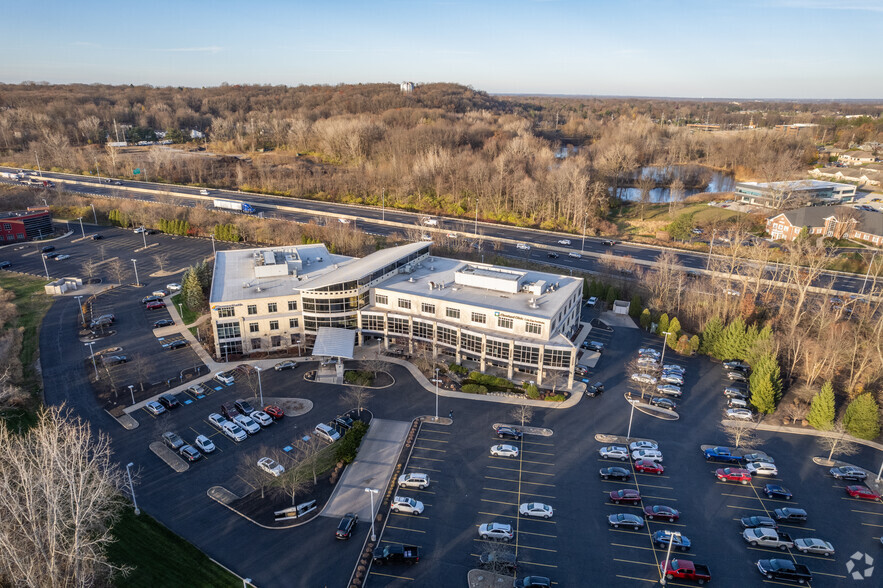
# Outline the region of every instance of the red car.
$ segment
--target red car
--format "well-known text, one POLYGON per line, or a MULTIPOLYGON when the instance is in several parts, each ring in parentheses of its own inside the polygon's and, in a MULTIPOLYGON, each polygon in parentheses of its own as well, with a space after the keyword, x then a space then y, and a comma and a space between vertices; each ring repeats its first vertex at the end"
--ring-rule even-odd
POLYGON ((846 487, 846 490, 850 497, 869 500, 880 500, 881 497, 868 487, 863 485, 851 485, 846 487))
POLYGON ((161 301, 153 301, 146 304, 146 309, 149 310, 154 310, 164 308, 166 307, 165 303, 161 301))
POLYGON ((670 522, 673 522, 679 519, 679 511, 670 507, 662 505, 653 505, 644 507, 644 513, 647 519, 652 520, 657 519, 666 519, 670 522))
POLYGON ((278 420, 284 417, 284 412, 282 408, 276 405, 268 405, 262 410, 274 420, 278 420))
POLYGON ((659 463, 652 460, 640 459, 634 462, 634 469, 639 472, 661 474, 664 472, 664 467, 659 463))
POLYGON ((716 477, 723 482, 732 481, 737 481, 743 484, 747 484, 753 479, 750 473, 747 469, 739 468, 720 468, 716 470, 716 477))
POLYGON ((639 491, 634 489, 620 489, 609 493, 609 498, 613 503, 618 504, 622 502, 629 503, 639 503, 642 499, 639 491))

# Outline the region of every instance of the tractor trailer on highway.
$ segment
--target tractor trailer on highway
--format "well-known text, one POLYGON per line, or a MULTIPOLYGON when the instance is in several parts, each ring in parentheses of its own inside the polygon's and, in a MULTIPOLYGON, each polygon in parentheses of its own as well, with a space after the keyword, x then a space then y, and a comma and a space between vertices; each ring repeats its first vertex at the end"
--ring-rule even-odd
POLYGON ((238 201, 230 200, 214 199, 213 204, 215 208, 235 211, 247 214, 252 214, 256 211, 253 206, 247 203, 238 201))

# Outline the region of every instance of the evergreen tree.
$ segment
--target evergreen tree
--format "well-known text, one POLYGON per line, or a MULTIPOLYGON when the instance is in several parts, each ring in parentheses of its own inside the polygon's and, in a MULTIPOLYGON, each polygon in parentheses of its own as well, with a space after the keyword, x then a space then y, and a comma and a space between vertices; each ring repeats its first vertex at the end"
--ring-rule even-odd
POLYGON ((182 284, 182 298, 187 307, 194 311, 200 310, 204 306, 205 299, 196 268, 191 267, 188 271, 182 284))
POLYGON ((690 348, 691 354, 697 353, 700 347, 700 339, 698 335, 694 335, 694 336, 690 338, 690 348))
POLYGON ((779 366, 776 357, 770 353, 759 358, 749 378, 751 393, 750 402, 762 413, 772 413, 781 397, 782 386, 779 366))
POLYGON ((744 359, 749 349, 746 340, 746 330, 744 322, 741 318, 737 317, 724 328, 722 333, 713 349, 713 356, 721 360, 744 359))
POLYGON ((880 433, 879 407, 871 393, 864 393, 855 398, 847 407, 843 420, 843 422, 848 432, 855 437, 870 440, 875 439, 880 433))
POLYGON ((640 295, 634 294, 631 299, 629 310, 629 315, 634 319, 638 319, 641 313, 642 309, 642 303, 640 295))
POLYGON ((662 333, 669 330, 669 318, 667 313, 663 313, 660 317, 657 325, 656 334, 662 336, 662 333))
POLYGON ((590 287, 589 282, 587 278, 584 278, 583 285, 583 299, 587 299, 591 296, 590 291, 590 287))
POLYGON ((647 330, 652 322, 651 315, 649 309, 645 308, 642 312, 639 319, 641 328, 647 330))
POLYGON ((713 351, 723 331, 723 326, 720 319, 717 317, 712 317, 706 324, 704 329, 701 334, 701 343, 699 347, 699 352, 708 355, 713 355, 713 351))
POLYGON ((677 317, 673 317, 669 323, 669 328, 666 330, 672 335, 669 335, 666 341, 670 348, 674 349, 677 347, 681 334, 681 327, 679 321, 677 317))
POLYGON ((821 391, 813 397, 807 419, 810 425, 819 430, 826 431, 830 430, 833 426, 834 420, 836 416, 835 405, 835 398, 832 383, 829 381, 822 386, 821 391))
POLYGON ((612 285, 608 288, 605 299, 608 305, 612 305, 618 298, 618 290, 612 285))

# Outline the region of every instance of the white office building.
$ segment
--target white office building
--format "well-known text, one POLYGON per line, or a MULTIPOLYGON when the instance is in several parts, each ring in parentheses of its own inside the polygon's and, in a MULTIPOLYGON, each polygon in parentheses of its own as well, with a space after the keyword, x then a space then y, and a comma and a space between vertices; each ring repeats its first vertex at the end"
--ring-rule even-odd
POLYGON ((396 347, 410 354, 424 353, 473 366, 483 372, 491 365, 504 370, 510 379, 516 371, 528 374, 539 383, 557 372, 559 385, 571 386, 578 350, 572 342, 579 329, 582 280, 567 276, 436 257, 429 252, 431 243, 421 242, 380 250, 361 259, 331 254, 320 244, 217 252, 210 301, 218 357, 297 348, 298 353, 308 352, 320 326, 353 330, 356 344, 378 338, 386 348, 396 347))

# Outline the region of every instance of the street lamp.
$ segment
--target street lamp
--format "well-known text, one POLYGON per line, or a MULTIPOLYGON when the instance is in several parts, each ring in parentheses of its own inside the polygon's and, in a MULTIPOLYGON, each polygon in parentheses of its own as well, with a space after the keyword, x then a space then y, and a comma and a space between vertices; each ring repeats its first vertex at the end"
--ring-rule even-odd
POLYGON ((382 189, 382 220, 386 221, 385 220, 385 189, 386 188, 382 189))
POLYGON ((871 262, 869 263, 867 272, 866 273, 861 291, 861 294, 864 294, 865 288, 868 280, 869 274, 873 265, 874 260, 878 252, 879 251, 874 251, 871 262))
POLYGON ((94 223, 97 225, 97 214, 93 203, 90 203, 91 209, 92 207, 94 223))
POLYGON ((135 515, 140 515, 140 510, 137 505, 130 468, 134 466, 134 464, 130 462, 126 467, 127 474, 134 507, 134 511, 135 515))
POLYGON ((252 579, 250 578, 243 578, 243 588, 248 588, 249 585, 252 585, 252 579))
POLYGON ((663 349, 660 362, 660 365, 664 365, 664 359, 665 351, 667 344, 667 337, 673 334, 670 332, 662 332, 665 336, 663 344, 663 349))
POLYGON ((585 239, 586 235, 587 225, 588 212, 585 213, 584 222, 584 228, 582 238, 581 252, 585 251, 584 250, 585 239))
POLYGON ((438 421, 438 398, 439 372, 439 368, 435 368, 435 421, 438 421))
POLYGON ((128 387, 130 391, 132 401, 132 405, 134 406, 136 402, 135 403, 134 390, 134 385, 128 385, 128 387))
POLYGON ((475 221, 475 225, 474 232, 477 237, 478 235, 478 231, 477 227, 478 219, 478 212, 479 200, 477 197, 476 199, 475 221))
POLYGON ((79 222, 80 222, 82 236, 85 240, 85 234, 82 219, 82 217, 78 217, 79 222))
POLYGON ((81 316, 82 324, 84 327, 86 323, 84 313, 81 300, 82 300, 83 296, 81 295, 76 295, 78 296, 74 296, 74 297, 78 302, 80 312, 81 316))
POLYGON ((44 206, 48 207, 48 204, 45 198, 41 198, 42 202, 43 200, 44 206))
POLYGON ((627 433, 627 439, 631 439, 631 431, 635 405, 633 402, 629 402, 631 406, 629 421, 627 433))
POLYGON ((263 407, 262 386, 261 380, 261 376, 262 368, 258 367, 255 367, 256 372, 257 370, 258 378, 259 389, 260 399, 260 406, 263 407))
POLYGON ((95 359, 94 350, 93 348, 94 342, 89 342, 84 344, 90 348, 90 355, 93 365, 95 372, 96 380, 100 377, 97 369, 97 365, 95 359))
POLYGON ((375 515, 374 514, 374 495, 378 494, 380 490, 366 487, 364 490, 365 492, 369 493, 371 504, 371 509, 370 513, 371 517, 371 542, 376 541, 374 522, 375 515))
POLYGON ((211 237, 212 247, 213 251, 213 255, 216 255, 215 240, 214 234, 212 232, 211 237))
POLYGON ((663 568, 662 577, 660 580, 660 585, 665 585, 666 581, 665 577, 668 571, 668 564, 672 548, 674 538, 681 538, 680 532, 672 531, 668 531, 670 535, 666 556, 663 568))
POLYGON ((716 234, 716 229, 714 229, 712 235, 712 239, 710 240, 709 249, 709 254, 708 254, 706 270, 708 271, 710 267, 710 263, 713 247, 714 242, 716 234))
POLYGON ((144 248, 146 248, 147 247, 146 242, 146 232, 147 232, 143 225, 142 224, 141 230, 142 228, 141 232, 143 240, 144 248))
POLYGON ((136 280, 135 285, 137 286, 141 285, 138 277, 136 259, 134 259, 134 258, 130 260, 134 263, 133 264, 135 275, 136 280))
POLYGON ((50 278, 47 265, 46 264, 46 254, 41 254, 42 259, 44 267, 44 270, 46 274, 46 278, 48 279, 50 278))

